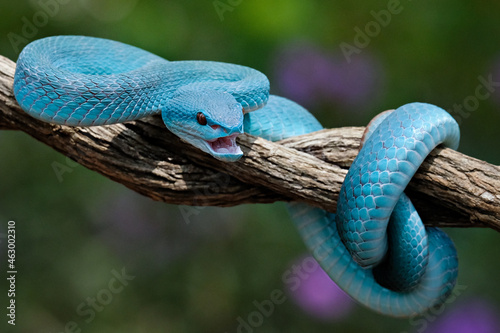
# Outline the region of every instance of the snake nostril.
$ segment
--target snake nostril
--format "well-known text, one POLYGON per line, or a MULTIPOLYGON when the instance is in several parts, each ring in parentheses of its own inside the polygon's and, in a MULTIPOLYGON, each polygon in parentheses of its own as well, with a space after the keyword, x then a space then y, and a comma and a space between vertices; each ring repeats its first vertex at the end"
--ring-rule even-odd
POLYGON ((224 127, 223 127, 220 125, 211 125, 210 127, 214 130, 222 129, 223 132, 227 134, 228 133, 228 129, 224 127))

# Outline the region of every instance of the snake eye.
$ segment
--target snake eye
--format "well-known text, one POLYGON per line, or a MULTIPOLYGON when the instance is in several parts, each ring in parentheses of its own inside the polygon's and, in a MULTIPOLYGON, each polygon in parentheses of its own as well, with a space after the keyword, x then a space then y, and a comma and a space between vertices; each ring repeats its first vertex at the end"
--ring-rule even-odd
POLYGON ((197 121, 200 125, 207 125, 207 120, 205 116, 202 112, 198 112, 196 117, 197 121))

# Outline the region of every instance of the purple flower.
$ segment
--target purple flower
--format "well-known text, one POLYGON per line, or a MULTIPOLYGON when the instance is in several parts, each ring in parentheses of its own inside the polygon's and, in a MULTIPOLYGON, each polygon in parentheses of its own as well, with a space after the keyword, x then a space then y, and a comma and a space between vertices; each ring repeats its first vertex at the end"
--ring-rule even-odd
POLYGON ((297 261, 284 273, 283 278, 286 284, 291 297, 295 302, 299 306, 307 313, 319 319, 326 320, 339 320, 348 316, 351 312, 355 304, 353 300, 338 287, 312 257, 306 256, 297 261))
POLYGON ((340 56, 331 55, 306 42, 301 42, 288 45, 277 53, 275 63, 275 74, 276 84, 281 94, 306 107, 314 107, 324 104, 338 104, 348 107, 361 107, 376 95, 380 82, 381 72, 376 61, 368 55, 361 54, 352 58, 350 63, 340 56))
POLYGON ((493 333, 500 332, 500 312, 489 302, 482 299, 476 298, 460 304, 450 310, 429 326, 425 333, 468 333, 472 332, 477 333, 493 333))
POLYGON ((328 81, 328 75, 335 71, 334 64, 328 59, 318 50, 310 45, 306 44, 289 45, 277 54, 276 61, 276 75, 278 87, 284 95, 306 106, 312 105, 316 99, 321 97, 319 88, 323 87, 323 84, 328 81))

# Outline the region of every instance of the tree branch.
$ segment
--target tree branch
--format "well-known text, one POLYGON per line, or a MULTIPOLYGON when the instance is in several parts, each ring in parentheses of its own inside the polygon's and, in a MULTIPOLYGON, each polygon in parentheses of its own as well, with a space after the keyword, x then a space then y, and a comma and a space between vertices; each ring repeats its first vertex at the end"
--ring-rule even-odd
MULTIPOLYGON (((224 163, 183 142, 167 130, 158 116, 128 123, 86 128, 54 125, 36 120, 22 111, 15 100, 12 90, 15 63, 0 56, 0 129, 17 130, 23 131, 81 164, 152 199, 180 205, 203 206, 230 206, 248 203, 268 203, 276 201, 300 201, 334 212, 337 196, 348 167, 356 156, 363 128, 351 127, 325 130, 275 143, 248 135, 240 135, 238 142, 244 153, 244 157, 236 163, 224 163)), ((420 168, 407 190, 427 225, 450 227, 488 227, 500 231, 500 168, 449 149, 444 148, 433 151, 420 168)))

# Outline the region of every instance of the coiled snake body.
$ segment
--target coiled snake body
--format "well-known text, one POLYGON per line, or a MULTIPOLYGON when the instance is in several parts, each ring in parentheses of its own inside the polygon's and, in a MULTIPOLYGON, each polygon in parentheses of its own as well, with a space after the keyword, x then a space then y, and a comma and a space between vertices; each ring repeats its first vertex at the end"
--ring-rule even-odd
MULTIPOLYGON (((310 113, 290 100, 269 94, 269 83, 265 75, 248 67, 208 61, 169 61, 137 48, 110 40, 75 36, 60 36, 42 39, 29 44, 22 52, 18 60, 14 82, 15 96, 22 108, 34 117, 48 122, 76 126, 104 125, 133 120, 159 112, 167 128, 185 141, 221 160, 230 162, 238 160, 243 154, 236 143, 236 136, 244 131, 274 141, 318 130, 323 128, 310 113)), ((377 312, 395 316, 413 316, 442 303, 451 292, 457 277, 457 257, 452 241, 438 228, 425 228, 410 200, 403 192, 409 181, 429 152, 441 143, 453 148, 458 147, 459 129, 452 117, 442 109, 428 104, 412 103, 378 116, 371 123, 365 136, 362 149, 349 170, 340 192, 336 215, 298 203, 289 204, 289 210, 302 238, 315 258, 332 279, 353 298, 377 312)))

